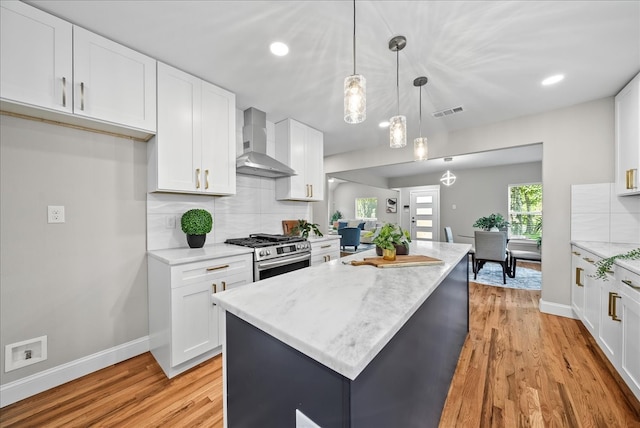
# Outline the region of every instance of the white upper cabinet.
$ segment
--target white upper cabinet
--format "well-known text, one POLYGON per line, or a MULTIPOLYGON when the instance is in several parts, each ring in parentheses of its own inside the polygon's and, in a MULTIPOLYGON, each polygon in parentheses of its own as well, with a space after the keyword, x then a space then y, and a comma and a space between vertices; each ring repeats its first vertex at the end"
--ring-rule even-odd
POLYGON ((149 191, 155 191, 220 195, 235 194, 235 95, 193 76, 162 63, 158 63, 158 130, 156 138, 150 141, 149 172, 149 191))
POLYGON ((2 109, 23 115, 146 139, 156 131, 156 61, 151 58, 20 2, 3 1, 1 5, 0 90, 2 109))
POLYGON ((631 195, 640 194, 640 73, 615 97, 615 146, 616 150, 615 163, 615 171, 616 193, 620 195, 631 195))
POLYGON ((156 61, 151 58, 74 25, 74 67, 74 113, 96 119, 125 125, 152 132, 156 131, 156 61))
POLYGON ((323 133, 292 119, 287 119, 276 124, 276 159, 295 170, 297 175, 276 179, 276 199, 281 200, 323 201, 324 182, 323 161, 323 133))
POLYGON ((72 113, 72 24, 18 1, 3 1, 0 5, 1 10, 0 17, 0 95, 2 99, 64 112, 72 113))

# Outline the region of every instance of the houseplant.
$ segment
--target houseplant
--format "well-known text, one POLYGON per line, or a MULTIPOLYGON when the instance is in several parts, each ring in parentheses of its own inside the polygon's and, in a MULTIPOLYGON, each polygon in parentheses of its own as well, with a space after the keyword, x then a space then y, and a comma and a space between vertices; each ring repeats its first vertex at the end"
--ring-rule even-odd
POLYGON ((395 260, 396 254, 401 255, 409 254, 409 244, 411 241, 409 232, 403 229, 398 225, 390 223, 385 223, 380 229, 378 233, 377 230, 369 232, 367 235, 374 236, 371 242, 376 245, 376 253, 384 258, 388 260, 395 260))
POLYGON ((330 219, 331 224, 332 223, 339 220, 339 219, 343 218, 343 217, 342 213, 338 210, 336 210, 332 215, 330 219))
POLYGON ((611 268, 614 263, 616 259, 627 260, 635 260, 640 259, 640 248, 636 248, 626 253, 615 255, 608 258, 602 259, 595 263, 596 268, 596 272, 593 276, 594 278, 603 280, 607 282, 608 278, 607 273, 611 271, 611 268))
POLYGON ((317 236, 323 236, 318 227, 318 224, 314 223, 310 223, 303 219, 299 219, 297 225, 292 228, 292 234, 300 234, 303 238, 307 239, 311 230, 317 236))
POLYGON ((206 239, 206 234, 212 230, 212 225, 213 223, 211 214, 207 211, 203 209, 191 209, 184 213, 181 218, 181 226, 182 230, 187 236, 187 241, 190 248, 202 248, 206 239))
POLYGON ((497 213, 493 213, 488 216, 480 217, 473 225, 473 227, 477 227, 487 231, 499 230, 500 229, 508 226, 509 222, 505 220, 501 214, 497 213))

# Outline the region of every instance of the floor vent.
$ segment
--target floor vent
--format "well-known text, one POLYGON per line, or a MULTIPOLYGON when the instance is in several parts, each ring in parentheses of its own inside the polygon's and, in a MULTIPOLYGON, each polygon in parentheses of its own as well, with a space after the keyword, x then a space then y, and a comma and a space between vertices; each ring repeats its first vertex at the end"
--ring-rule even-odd
POLYGON ((462 113, 464 110, 462 106, 459 106, 451 108, 431 113, 433 117, 438 118, 453 115, 453 114, 462 113))

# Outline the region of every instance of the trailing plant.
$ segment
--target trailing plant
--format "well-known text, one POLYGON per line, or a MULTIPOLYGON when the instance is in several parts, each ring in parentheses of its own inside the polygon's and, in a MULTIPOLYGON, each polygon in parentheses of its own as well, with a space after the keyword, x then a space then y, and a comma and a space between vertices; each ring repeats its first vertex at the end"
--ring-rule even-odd
POLYGON ((393 250, 397 246, 401 245, 408 248, 409 244, 411 241, 410 235, 408 231, 403 229, 398 225, 390 223, 385 223, 380 229, 379 233, 376 235, 376 230, 368 232, 367 236, 375 236, 372 240, 372 242, 382 249, 393 250))
POLYGON ((608 280, 607 273, 611 271, 612 266, 617 259, 626 260, 635 260, 640 259, 640 248, 636 248, 626 253, 622 254, 615 255, 608 258, 602 259, 595 263, 596 269, 595 275, 591 275, 592 277, 606 281, 608 280))
POLYGON ((203 209, 191 209, 184 213, 181 218, 181 227, 183 232, 188 235, 205 235, 211 231, 213 223, 212 217, 210 213, 203 209))
POLYGON ((304 239, 308 238, 310 232, 313 231, 314 234, 320 237, 324 235, 319 231, 319 225, 314 223, 310 223, 303 219, 299 219, 297 225, 292 228, 292 234, 300 234, 304 239))
POLYGON ((477 227, 487 231, 494 227, 499 229, 508 226, 509 224, 500 213, 493 213, 488 216, 480 217, 473 225, 473 227, 477 227))

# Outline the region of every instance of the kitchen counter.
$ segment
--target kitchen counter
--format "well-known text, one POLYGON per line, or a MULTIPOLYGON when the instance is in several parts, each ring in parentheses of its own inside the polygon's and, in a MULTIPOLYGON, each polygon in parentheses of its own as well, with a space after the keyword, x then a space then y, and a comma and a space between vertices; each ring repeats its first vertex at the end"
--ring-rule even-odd
POLYGON ((321 242, 325 241, 338 239, 339 240, 341 236, 338 234, 327 234, 329 233, 325 234, 321 237, 315 236, 309 237, 307 240, 312 243, 315 242, 321 242))
MULTIPOLYGON (((603 258, 608 258, 619 254, 623 254, 640 247, 640 244, 630 244, 588 241, 573 241, 570 243, 603 258)), ((616 259, 615 264, 627 269, 636 274, 640 275, 640 259, 636 260, 626 260, 616 259)))
POLYGON ((148 251, 148 255, 170 265, 175 265, 231 256, 245 254, 249 254, 253 252, 252 248, 235 245, 221 243, 219 244, 206 245, 201 248, 178 248, 158 250, 148 251))
POLYGON ((257 282, 247 286, 213 295, 213 301, 226 311, 226 334, 223 352, 225 380, 225 418, 230 426, 251 426, 259 421, 270 420, 277 426, 293 426, 289 419, 298 409, 320 426, 363 426, 372 427, 437 425, 459 355, 468 331, 468 269, 467 254, 471 245, 431 242, 411 243, 410 253, 431 256, 445 261, 443 265, 390 268, 346 265, 342 262, 376 256, 372 250, 257 282))

